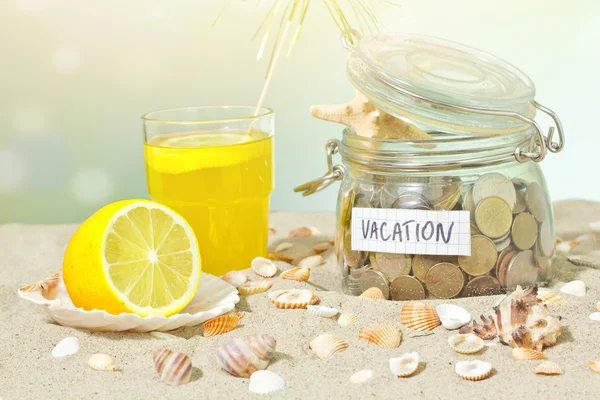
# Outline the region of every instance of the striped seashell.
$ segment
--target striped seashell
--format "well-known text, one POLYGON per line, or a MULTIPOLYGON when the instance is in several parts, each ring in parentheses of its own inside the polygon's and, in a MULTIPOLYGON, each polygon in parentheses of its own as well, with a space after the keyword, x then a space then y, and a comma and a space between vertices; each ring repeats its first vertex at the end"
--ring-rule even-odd
POLYGON ((338 320, 338 324, 343 327, 345 327, 353 325, 357 323, 358 321, 358 317, 356 314, 352 313, 343 313, 339 316, 338 320))
POLYGON ((237 288, 243 284, 247 281, 247 276, 241 271, 230 271, 221 277, 221 279, 229 283, 235 287, 237 288))
POLYGON ((359 297, 359 298, 366 299, 381 299, 385 300, 386 298, 380 288, 375 287, 371 287, 363 292, 359 297))
POLYGON ((312 305, 308 305, 307 310, 312 314, 320 317, 327 318, 331 318, 335 316, 339 312, 337 309, 329 307, 323 306, 312 305))
POLYGON ((454 334, 448 338, 448 343, 450 346, 456 353, 468 355, 469 354, 474 354, 482 350, 485 346, 485 342, 480 338, 474 334, 454 334))
POLYGON ((159 376, 162 372, 166 361, 173 353, 171 350, 167 349, 156 349, 158 350, 154 350, 152 354, 155 365, 155 369, 159 376))
POLYGON ((336 353, 344 351, 348 348, 348 344, 340 338, 334 335, 329 334, 325 334, 317 337, 310 342, 309 347, 318 357, 322 359, 332 355, 336 353))
POLYGON ((310 256, 305 258, 298 262, 298 267, 311 269, 323 264, 324 260, 322 256, 320 255, 313 255, 315 256, 310 256))
POLYGON ((294 229, 289 232, 288 235, 289 238, 304 238, 309 237, 320 234, 320 232, 318 229, 314 227, 303 226, 294 229))
POLYGON ((305 289, 292 289, 288 290, 282 290, 271 292, 268 297, 271 302, 278 308, 285 309, 300 309, 305 308, 309 305, 315 304, 320 299, 311 290, 305 289))
POLYGON ((230 341, 220 347, 217 352, 217 357, 224 370, 234 376, 239 377, 250 377, 256 370, 263 370, 267 367, 275 352, 276 342, 275 338, 267 335, 255 335, 242 338, 237 338, 230 341))
POLYGON ((545 354, 539 351, 532 349, 515 347, 512 351, 512 357, 516 360, 533 360, 546 359, 545 354))
POLYGON ((277 268, 273 262, 267 258, 261 257, 257 257, 252 260, 251 265, 252 270, 258 275, 265 278, 269 278, 274 276, 278 272, 277 268))
POLYGON ((321 243, 315 244, 312 248, 313 252, 318 255, 323 253, 331 249, 332 245, 328 242, 323 242, 321 243))
POLYGON ((393 374, 398 377, 408 377, 412 375, 417 371, 419 364, 419 356, 417 352, 413 352, 411 353, 407 353, 399 357, 389 359, 389 367, 392 373, 393 374))
POLYGON ((192 369, 191 359, 186 355, 182 353, 174 353, 167 349, 163 349, 153 351, 153 357, 155 364, 155 368, 160 377, 161 381, 172 386, 177 386, 188 383, 191 377, 192 369))
POLYGON ((247 282, 243 284, 237 288, 241 296, 247 296, 265 292, 272 287, 272 282, 268 280, 260 280, 254 281, 247 282))
POLYGON ((473 360, 469 361, 461 361, 456 364, 455 370, 459 377, 466 380, 475 381, 479 381, 484 379, 490 376, 492 371, 492 367, 490 363, 478 360, 473 360))
POLYGON ((210 337, 222 334, 230 331, 234 329, 238 326, 240 320, 244 317, 244 313, 237 313, 235 314, 223 315, 212 319, 208 321, 203 324, 204 333, 204 337, 210 337))
POLYGON ((39 292, 46 299, 53 299, 56 290, 60 283, 60 274, 57 273, 47 278, 32 284, 27 285, 19 289, 20 292, 39 292))
POLYGON ((600 374, 600 363, 593 360, 588 360, 588 362, 592 371, 596 373, 600 374))
POLYGON ((435 309, 421 302, 410 301, 403 304, 400 314, 400 319, 402 324, 414 330, 421 331, 430 331, 441 325, 440 319, 435 309))
POLYGON ((303 268, 298 267, 285 271, 281 274, 281 278, 286 280, 307 281, 310 277, 310 269, 308 268, 303 268))
POLYGON ((550 361, 546 361, 537 366, 535 370, 534 369, 535 374, 546 375, 560 375, 564 374, 563 370, 561 369, 557 363, 550 361))
POLYGON ((95 370, 102 371, 109 371, 113 372, 117 370, 117 368, 114 362, 111 357, 105 354, 97 353, 89 357, 87 361, 87 365, 91 368, 95 370))
POLYGON ((547 290, 538 290, 537 298, 540 302, 540 304, 554 304, 558 305, 567 304, 568 302, 567 300, 558 294, 547 290))
POLYGON ((384 348, 398 348, 402 339, 402 334, 399 327, 392 325, 383 325, 374 328, 362 327, 359 332, 359 340, 368 342, 384 348))

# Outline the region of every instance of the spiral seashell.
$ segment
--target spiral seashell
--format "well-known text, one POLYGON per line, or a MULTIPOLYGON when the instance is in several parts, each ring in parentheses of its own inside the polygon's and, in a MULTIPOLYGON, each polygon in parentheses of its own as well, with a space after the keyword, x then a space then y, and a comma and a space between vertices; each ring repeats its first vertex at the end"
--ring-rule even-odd
POLYGON ((405 303, 401 309, 400 318, 402 324, 414 330, 421 331, 430 331, 441 325, 440 319, 435 309, 421 302, 410 301, 405 303))
POLYGON ((313 252, 318 255, 323 253, 331 249, 332 245, 328 242, 320 242, 322 243, 315 244, 312 248, 313 252))
POLYGON ((288 235, 289 238, 305 238, 320 234, 320 232, 317 228, 313 227, 303 226, 294 229, 289 232, 288 235))
POLYGON ((535 374, 546 375, 560 375, 564 374, 563 370, 561 369, 557 363, 550 361, 546 361, 537 366, 535 370, 534 369, 535 374))
POLYGON ((247 282, 243 284, 237 288, 241 296, 247 296, 265 292, 272 287, 272 282, 267 280, 260 280, 254 281, 247 282))
POLYGON ((57 273, 45 279, 29 285, 24 286, 19 289, 20 292, 39 292, 46 299, 53 299, 56 290, 60 283, 60 274, 57 273))
POLYGON ((208 321, 203 324, 204 333, 204 337, 210 337, 222 334, 230 331, 234 329, 238 326, 240 320, 244 317, 244 313, 237 313, 235 314, 223 315, 215 318, 208 321))
POLYGON ((253 393, 262 394, 266 394, 275 392, 284 388, 285 386, 285 381, 278 375, 270 371, 264 370, 259 370, 250 375, 249 386, 249 391, 253 393))
POLYGON ((322 359, 332 355, 336 353, 344 351, 348 348, 348 344, 343 340, 335 335, 329 334, 324 334, 317 337, 310 342, 309 347, 318 357, 322 359))
POLYGON ((364 383, 365 382, 372 378, 373 374, 373 370, 369 370, 365 369, 367 370, 361 370, 354 373, 349 379, 351 383, 356 384, 364 383))
POLYGON ((490 363, 478 360, 473 360, 471 361, 461 361, 456 364, 455 370, 459 377, 466 380, 475 381, 479 381, 489 377, 492 371, 492 367, 490 363))
POLYGON ((298 263, 298 267, 311 269, 323 264, 324 260, 322 256, 320 255, 313 255, 315 256, 310 256, 303 259, 298 263))
POLYGON ((353 325, 357 323, 358 321, 358 317, 356 314, 352 313, 343 313, 339 316, 338 320, 338 324, 343 327, 345 327, 353 325))
POLYGON ((600 374, 600 363, 593 360, 588 360, 588 362, 592 371, 596 373, 600 374))
POLYGON ((484 340, 473 334, 456 334, 448 337, 448 343, 453 350, 457 353, 467 355, 476 353, 482 350, 485 346, 484 340))
POLYGON ((241 271, 230 271, 221 277, 221 279, 229 283, 233 286, 237 288, 243 284, 247 281, 247 276, 241 271))
POLYGON ((268 297, 271 302, 278 308, 285 309, 294 309, 305 308, 309 305, 315 304, 319 299, 311 290, 305 289, 292 289, 288 290, 282 290, 271 292, 268 297))
POLYGON ((185 384, 189 382, 192 374, 192 366, 191 359, 186 354, 180 353, 171 353, 162 360, 160 376, 161 381, 171 386, 177 386, 185 384))
POLYGON ((95 370, 104 371, 111 371, 113 372, 117 370, 117 368, 114 362, 111 357, 105 354, 97 353, 89 357, 87 361, 87 365, 91 368, 95 370))
POLYGON ((158 350, 154 350, 152 354, 154 363, 155 363, 155 369, 158 374, 162 374, 166 361, 173 353, 171 350, 167 349, 156 349, 158 350))
POLYGON ((269 278, 274 276, 277 272, 277 268, 273 262, 267 258, 261 257, 257 257, 252 260, 251 265, 252 270, 258 275, 265 278, 269 278))
POLYGON ((321 317, 326 318, 331 318, 335 316, 339 312, 337 309, 329 307, 323 306, 309 305, 308 304, 307 309, 311 314, 321 317))
POLYGON ((539 351, 531 349, 526 348, 522 348, 516 347, 518 348, 513 348, 512 353, 512 357, 516 360, 537 360, 546 358, 545 354, 539 351))
POLYGON ((566 304, 569 302, 561 296, 556 293, 550 291, 544 290, 538 290, 537 298, 540 302, 540 304, 554 304, 559 305, 566 304))
POLYGON ((232 375, 238 377, 249 377, 256 371, 265 369, 274 355, 276 344, 275 338, 267 335, 255 335, 234 339, 221 346, 217 352, 217 357, 223 369, 232 375))
POLYGON ((365 341, 385 348, 395 348, 399 347, 402 338, 402 334, 400 330, 397 326, 389 325, 383 325, 372 329, 365 327, 361 328, 359 332, 359 340, 365 341))
POLYGON ((381 299, 385 300, 386 298, 380 288, 375 287, 371 287, 362 293, 359 297, 359 298, 366 299, 381 299))
POLYGON ((413 375, 417 371, 419 364, 419 356, 417 352, 413 352, 411 353, 407 353, 399 357, 389 359, 389 367, 392 373, 393 374, 398 377, 407 377, 413 375))
POLYGON ((307 281, 310 277, 310 269, 308 268, 303 268, 298 267, 285 271, 281 274, 281 278, 286 280, 307 281))

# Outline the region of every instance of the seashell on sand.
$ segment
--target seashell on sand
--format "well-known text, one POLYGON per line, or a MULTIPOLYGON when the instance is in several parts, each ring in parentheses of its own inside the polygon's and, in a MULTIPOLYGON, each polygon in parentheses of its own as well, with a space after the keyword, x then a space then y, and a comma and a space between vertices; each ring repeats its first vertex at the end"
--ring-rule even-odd
POLYGON ((114 362, 111 357, 105 354, 97 353, 89 357, 87 361, 87 365, 91 368, 95 370, 102 371, 111 371, 113 372, 117 370, 117 368, 114 362))
POLYGON ((56 291, 60 283, 60 274, 57 273, 47 278, 32 284, 24 286, 19 289, 20 292, 39 292, 46 299, 53 299, 56 291))
POLYGON ((328 242, 323 242, 321 243, 315 244, 312 248, 313 252, 318 255, 323 253, 331 249, 332 245, 328 242))
POLYGON ((375 287, 371 287, 363 292, 359 297, 359 298, 366 299, 381 299, 385 300, 386 298, 382 291, 379 288, 375 287))
POLYGON ((271 302, 278 308, 285 309, 294 309, 305 308, 309 305, 315 304, 319 299, 311 290, 305 289, 292 289, 288 290, 282 290, 271 292, 268 297, 271 302))
POLYGON ((600 312, 594 312, 589 315, 589 319, 593 321, 600 321, 600 312))
POLYGON ((358 384, 363 383, 371 379, 373 375, 373 371, 372 370, 364 369, 366 370, 362 370, 358 371, 351 375, 349 381, 354 384, 358 384))
POLYGON ((458 361, 455 367, 455 370, 459 377, 466 380, 475 381, 479 381, 489 377, 492 371, 492 365, 488 362, 477 360, 472 360, 470 361, 458 361))
POLYGON ((476 353, 480 351, 485 347, 485 343, 482 339, 477 336, 473 334, 454 334, 448 338, 448 343, 453 350, 457 353, 462 354, 472 354, 476 353))
POLYGON ((436 311, 441 322, 442 326, 449 330, 457 329, 469 323, 472 319, 471 314, 462 307, 452 304, 441 304, 436 307, 436 311))
POLYGON ((569 282, 563 286, 560 290, 563 293, 575 296, 581 297, 585 296, 586 292, 586 289, 585 282, 581 280, 576 280, 569 282))
POLYGON ((298 262, 298 267, 311 269, 323 264, 324 260, 322 256, 320 255, 313 255, 315 256, 310 256, 303 259, 298 262))
POLYGON ((600 374, 600 363, 596 361, 592 360, 588 360, 589 365, 592 371, 596 373, 600 374))
POLYGON ((398 377, 408 377, 412 375, 417 371, 419 364, 419 356, 417 352, 410 353, 406 353, 399 357, 389 359, 389 367, 392 373, 393 374, 398 377))
POLYGON ((294 246, 292 243, 288 242, 280 242, 282 243, 278 244, 274 250, 275 253, 279 253, 286 250, 293 248, 294 246))
POLYGON ((77 353, 79 349, 79 340, 75 337, 68 337, 63 339, 53 348, 52 353, 52 357, 58 358, 68 356, 77 353))
POLYGON ((249 377, 256 371, 265 369, 274 355, 276 344, 276 339, 268 335, 256 335, 243 338, 237 338, 230 341, 221 346, 217 352, 217 357, 223 369, 230 374, 237 377, 249 377))
POLYGON ((550 291, 548 290, 543 290, 539 289, 538 292, 537 298, 540 302, 540 304, 552 304, 559 305, 566 304, 569 302, 568 301, 558 294, 550 291))
POLYGON ((288 235, 289 238, 304 238, 309 237, 320 234, 320 232, 318 229, 314 227, 303 226, 294 229, 289 232, 288 235))
POLYGON ((210 337, 222 334, 230 331, 234 329, 238 326, 240 320, 244 317, 244 313, 234 313, 236 314, 223 315, 212 319, 208 321, 203 324, 204 333, 204 337, 210 337))
POLYGON ((267 280, 259 280, 247 282, 243 284, 237 288, 241 296, 247 296, 265 292, 272 287, 272 282, 267 280))
POLYGON ((399 327, 392 325, 383 325, 374 328, 362 327, 359 332, 359 340, 374 344, 380 347, 389 348, 398 348, 402 339, 402 334, 399 327))
POLYGON ((334 335, 330 334, 326 334, 315 337, 310 343, 309 347, 318 357, 322 359, 330 356, 336 353, 345 351, 348 347, 348 345, 345 341, 338 337, 334 335))
POLYGON ((268 259, 275 261, 283 261, 287 263, 291 263, 293 260, 293 258, 285 256, 281 254, 277 253, 268 253, 267 256, 268 259))
POLYGON ((247 276, 241 271, 230 271, 221 277, 221 279, 229 283, 236 288, 240 286, 247 281, 247 276))
POLYGON ((421 331, 430 331, 442 324, 436 310, 432 307, 420 302, 410 301, 403 304, 400 314, 400 319, 402 324, 414 330, 421 331))
POLYGON ((312 305, 308 305, 307 310, 312 314, 321 317, 327 318, 331 318, 338 314, 338 310, 334 308, 323 306, 312 305))
POLYGON ((310 269, 308 268, 303 268, 297 267, 289 270, 285 271, 281 274, 281 278, 287 280, 303 281, 307 281, 310 277, 310 269))
POLYGON ((164 368, 166 361, 173 353, 171 350, 167 349, 157 349, 152 352, 152 354, 153 360, 155 364, 155 368, 156 372, 160 375, 162 372, 164 368))
POLYGON ((598 301, 597 306, 597 311, 600 312, 600 301, 598 301))
POLYGON ((269 226, 268 229, 269 236, 270 235, 274 235, 276 234, 276 230, 273 226, 269 226))
POLYGON ((570 251, 573 246, 572 246, 571 242, 559 242, 561 243, 557 243, 555 247, 557 252, 559 252, 566 253, 570 251))
POLYGON ((171 386, 177 386, 185 384, 189 382, 192 374, 192 366, 191 359, 186 354, 168 351, 171 353, 164 352, 159 359, 160 365, 155 361, 155 367, 160 376, 161 381, 171 386))
POLYGON ((563 370, 561 369, 557 363, 550 361, 545 361, 536 367, 535 371, 534 369, 535 374, 544 375, 560 375, 564 374, 563 370))
POLYGON ((253 393, 260 394, 266 394, 278 391, 285 387, 285 381, 280 376, 273 372, 265 370, 258 370, 251 375, 249 381, 249 391, 253 393))
POLYGON ((546 359, 545 354, 539 351, 531 349, 515 347, 512 351, 512 357, 516 360, 533 360, 546 359))
POLYGON ((338 318, 338 324, 343 327, 347 327, 356 324, 358 321, 358 317, 356 314, 352 313, 342 313, 338 318))
POLYGON ((261 257, 257 257, 252 260, 251 265, 252 270, 258 275, 265 278, 269 278, 274 276, 277 272, 277 268, 273 262, 267 258, 261 257))

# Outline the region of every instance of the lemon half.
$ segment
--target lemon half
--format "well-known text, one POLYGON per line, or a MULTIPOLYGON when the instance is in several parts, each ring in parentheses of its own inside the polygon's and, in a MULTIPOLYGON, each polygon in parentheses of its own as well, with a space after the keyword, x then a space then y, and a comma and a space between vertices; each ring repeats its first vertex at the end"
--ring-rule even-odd
POLYGON ((201 265, 198 243, 191 227, 180 215, 165 206, 146 200, 124 200, 107 205, 88 218, 78 229, 71 239, 66 250, 63 265, 63 276, 68 293, 75 306, 88 310, 97 309, 104 310, 112 314, 135 313, 141 316, 167 316, 175 314, 185 307, 194 296, 200 281, 201 265))

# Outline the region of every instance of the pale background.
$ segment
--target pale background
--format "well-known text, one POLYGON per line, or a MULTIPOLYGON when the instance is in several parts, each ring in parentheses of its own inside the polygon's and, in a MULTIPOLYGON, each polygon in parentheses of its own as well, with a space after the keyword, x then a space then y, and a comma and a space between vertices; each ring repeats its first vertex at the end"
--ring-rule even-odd
MULTIPOLYGON (((114 0, 92 1, 70 0, 1 0, 0 9, 0 222, 77 222, 111 200, 146 196, 140 114, 160 108, 210 104, 255 104, 262 85, 267 59, 256 62, 257 43, 248 41, 271 1, 233 1, 215 28, 210 25, 227 0, 114 0)), ((561 154, 548 156, 543 165, 553 199, 580 198, 600 200, 600 186, 594 173, 600 144, 597 100, 600 89, 600 1, 512 0, 493 1, 471 0, 398 0, 400 7, 375 6, 389 31, 417 32, 447 38, 487 50, 519 66, 534 80, 538 89, 537 99, 559 113, 567 132, 567 146, 561 154)), ((312 119, 307 112, 310 104, 346 101, 354 92, 345 78, 346 51, 340 45, 338 32, 320 0, 312 0, 303 35, 290 57, 283 59, 265 104, 276 110, 276 188, 271 201, 273 210, 327 211, 334 210, 337 186, 307 198, 292 192, 293 187, 325 172, 324 143, 328 138, 341 136, 340 127, 312 119)))

